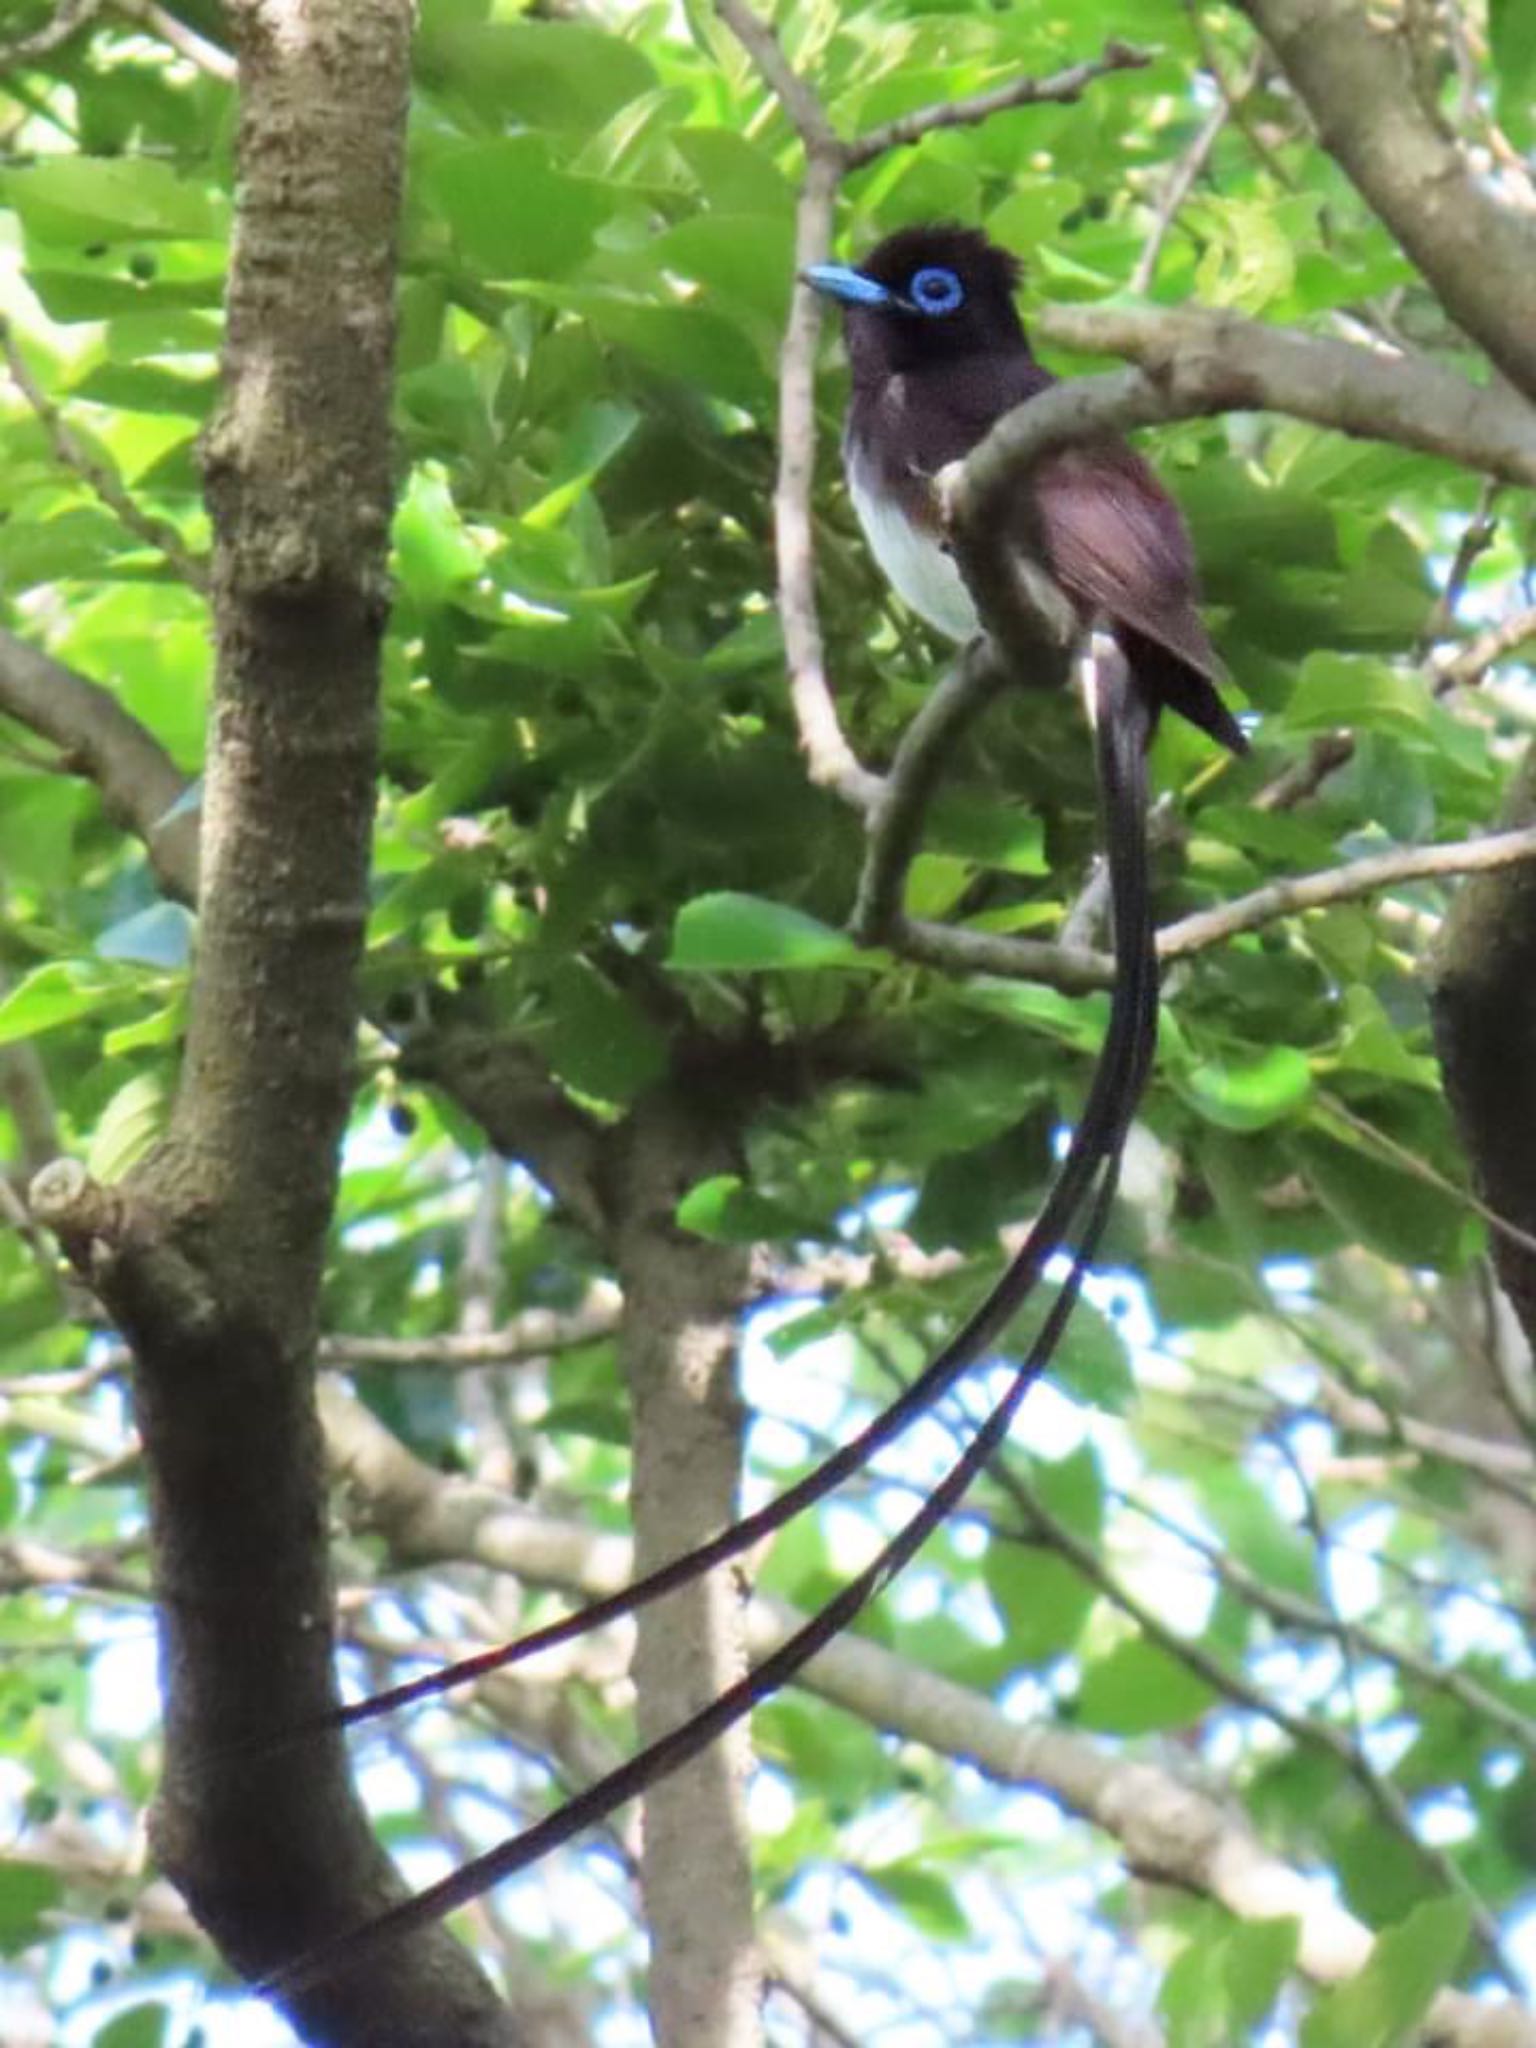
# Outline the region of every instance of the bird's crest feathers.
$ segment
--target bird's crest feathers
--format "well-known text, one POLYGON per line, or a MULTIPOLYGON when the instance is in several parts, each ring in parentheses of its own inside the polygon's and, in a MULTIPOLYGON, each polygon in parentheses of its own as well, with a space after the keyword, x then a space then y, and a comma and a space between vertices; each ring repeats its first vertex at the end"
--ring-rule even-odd
POLYGON ((951 221, 914 225, 895 232, 880 242, 858 265, 859 271, 896 291, 901 291, 920 270, 933 267, 953 269, 971 293, 1011 298, 1021 279, 1021 264, 1014 254, 992 242, 982 230, 951 221))

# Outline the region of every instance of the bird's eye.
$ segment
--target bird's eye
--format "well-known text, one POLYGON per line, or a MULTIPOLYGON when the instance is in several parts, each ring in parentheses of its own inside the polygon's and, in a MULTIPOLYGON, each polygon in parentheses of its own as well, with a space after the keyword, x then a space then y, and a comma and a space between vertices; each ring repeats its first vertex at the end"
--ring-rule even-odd
POLYGON ((920 270, 913 276, 910 286, 910 301, 920 313, 935 315, 945 314, 956 310, 963 302, 965 295, 960 279, 954 271, 946 267, 930 266, 920 270))

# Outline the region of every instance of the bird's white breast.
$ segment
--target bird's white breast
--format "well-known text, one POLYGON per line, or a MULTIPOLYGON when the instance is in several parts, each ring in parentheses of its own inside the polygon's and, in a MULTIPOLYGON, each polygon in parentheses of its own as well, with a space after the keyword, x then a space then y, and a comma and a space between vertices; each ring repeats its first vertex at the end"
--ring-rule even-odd
POLYGON ((958 643, 971 639, 979 629, 978 614, 953 559, 937 540, 916 528, 894 500, 875 491, 869 470, 849 451, 848 476, 851 499, 869 548, 889 583, 911 609, 939 631, 958 643))

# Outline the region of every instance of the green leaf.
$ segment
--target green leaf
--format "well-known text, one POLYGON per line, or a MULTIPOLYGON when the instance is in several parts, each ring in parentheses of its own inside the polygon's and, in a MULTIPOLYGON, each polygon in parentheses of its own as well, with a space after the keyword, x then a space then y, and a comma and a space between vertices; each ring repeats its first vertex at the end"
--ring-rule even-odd
POLYGON ((1039 876, 1050 872, 1044 846, 1044 824, 1036 810, 943 795, 930 806, 927 821, 926 844, 933 849, 961 856, 986 867, 1021 875, 1039 876))
POLYGON ((462 254, 478 273, 491 278, 555 278, 581 264, 613 206, 612 194, 596 181, 574 177, 554 165, 547 143, 535 135, 522 135, 458 148, 433 160, 424 176, 429 200, 448 223, 462 254))
POLYGON ((186 1026, 186 998, 183 990, 178 992, 171 1001, 128 1023, 105 1031, 102 1036, 101 1047, 103 1058, 111 1060, 137 1052, 176 1044, 184 1039, 186 1026))
POLYGON ((1465 1952, 1470 1928, 1470 1911, 1460 1899, 1440 1898, 1423 1902, 1399 1925, 1380 1934, 1365 1967, 1355 1977, 1318 1997, 1300 2032, 1302 2048, 1398 2048, 1409 2041, 1436 1993, 1453 1977, 1465 1952))
POLYGON ((0 870, 13 880, 54 881, 70 860, 77 828, 90 802, 82 785, 62 782, 58 777, 24 773, 0 777, 0 870))
POLYGON ((1305 1055, 1289 1046, 1273 1046, 1260 1052, 1221 1059, 1213 1057, 1170 1063, 1172 1077, 1181 1094, 1208 1121, 1226 1130, 1254 1132, 1293 1114, 1308 1100, 1312 1085, 1310 1065, 1305 1055))
POLYGON ((804 1222, 781 1205, 768 1200, 733 1174, 722 1174, 697 1183, 680 1199, 675 1213, 678 1227, 718 1243, 755 1243, 760 1241, 792 1239, 807 1234, 804 1222))
POLYGON ((1317 1599, 1315 1544, 1281 1515, 1269 1493, 1239 1466, 1204 1460, 1192 1474, 1202 1508, 1215 1527, 1224 1547, 1261 1582, 1285 1588, 1302 1598, 1317 1599))
POLYGON ((579 1092, 613 1104, 625 1104, 666 1071, 666 1045, 656 1025, 589 962, 573 957, 556 969, 549 986, 550 1019, 529 1033, 560 1080, 579 1092))
POLYGON ((72 963, 56 962, 30 972, 0 1003, 0 1045, 35 1037, 97 1011, 119 995, 119 983, 94 980, 72 963))
POLYGON ((169 2009, 161 2002, 144 2002, 118 2012, 92 2036, 93 2048, 162 2048, 167 2039, 170 2017, 169 2009))
POLYGON ((860 948, 844 934, 791 907, 736 892, 721 892, 693 899, 679 911, 666 964, 675 971, 697 973, 776 971, 799 972, 830 967, 875 971, 885 964, 884 956, 860 948))
POLYGON ((1183 216, 1205 247, 1196 275, 1196 294, 1208 304, 1232 307, 1256 315, 1291 288, 1296 260, 1293 232, 1271 201, 1207 196, 1186 206, 1183 216))
POLYGON ((1164 1977, 1157 2005, 1166 2023, 1168 2048, 1226 2048, 1243 2039, 1266 2018, 1295 1960, 1300 1923, 1288 1918, 1235 1923, 1212 1907, 1194 1913, 1193 1934, 1164 1977))
POLYGON ((779 327, 787 311, 794 268, 794 229, 789 215, 743 216, 708 211, 678 225, 661 237, 652 250, 656 264, 705 286, 707 301, 728 312, 739 308, 779 327))
MULTIPOLYGON (((1052 1383, 1091 1407, 1111 1413, 1124 1413, 1135 1397, 1135 1383, 1124 1338, 1116 1324, 1092 1303, 1080 1298, 1055 1349, 1048 1371, 1052 1383)), ((1038 1313, 1042 1319, 1048 1312, 1056 1290, 1044 1287, 1038 1294, 1038 1313)))
POLYGON ((618 1446, 628 1446, 631 1436, 628 1408, 620 1402, 598 1399, 573 1399, 552 1404, 540 1419, 539 1430, 553 1434, 568 1434, 618 1446))
POLYGON ((31 233, 47 241, 66 244, 158 239, 199 240, 222 238, 226 230, 227 205, 221 196, 182 177, 172 166, 149 156, 99 157, 63 154, 0 174, 0 195, 16 210, 31 233))
POLYGON ((673 133, 672 144, 693 173, 701 193, 710 205, 731 213, 791 217, 795 199, 794 189, 762 146, 732 129, 688 126, 673 133))
POLYGON ((86 1166, 93 1177, 106 1185, 116 1182, 149 1151, 163 1131, 169 1114, 170 1090, 161 1072, 135 1075, 116 1092, 99 1118, 86 1155, 86 1166))
POLYGON ((1267 2017, 1296 1962, 1301 1926, 1295 1917, 1276 1917, 1240 1923, 1233 1927, 1222 1944, 1224 1981, 1228 2008, 1235 2026, 1241 2029, 1255 2028, 1267 2017))
POLYGON ((545 495, 522 514, 522 527, 537 530, 558 525, 581 499, 591 484, 632 438, 641 416, 633 406, 613 401, 594 401, 579 412, 558 450, 545 495))
POLYGON ((106 363, 92 369, 74 385, 71 396, 125 411, 203 419, 211 412, 220 387, 215 376, 190 375, 155 365, 106 363))
POLYGON ((48 1915, 62 1902, 63 1884, 58 1873, 43 1865, 8 1858, 0 1863, 0 1954, 16 1956, 48 1933, 48 1915))
POLYGON ((991 1538, 984 1562, 984 1579, 998 1617, 1010 1663, 1020 1666, 1036 1666, 1067 1653, 1075 1647, 1096 1597, 1096 1591, 1067 1560, 1047 1550, 991 1538))
POLYGON ((932 1868, 909 1858, 861 1868, 857 1873, 866 1886, 893 1905, 925 1939, 936 1941, 961 1941, 973 1931, 950 1882, 932 1868))
POLYGON ((1536 99, 1536 17, 1527 0, 1489 0, 1488 21, 1490 52, 1498 79, 1497 106, 1500 121, 1515 141, 1528 145, 1533 136, 1533 103, 1536 99))
MULTIPOLYGON (((637 44, 604 27, 555 19, 485 22, 467 19, 459 12, 434 7, 423 12, 417 52, 418 73, 428 87, 463 93, 498 121, 588 133, 656 84, 655 68, 637 44)), ((508 207, 521 203, 511 187, 499 199, 508 207)))
POLYGON ((1071 996, 1049 987, 975 974, 956 992, 962 1003, 1026 1025, 1075 1050, 1096 1054, 1102 1043, 1111 1005, 1106 995, 1071 996))
POLYGON ((204 278, 144 281, 134 277, 107 276, 92 272, 30 267, 26 280, 51 319, 60 323, 107 320, 151 309, 210 309, 220 307, 223 297, 223 279, 214 273, 204 278))
POLYGON ((1317 493, 1258 478, 1249 467, 1232 459, 1203 461, 1197 469, 1176 471, 1169 479, 1196 532, 1200 562, 1214 596, 1223 596, 1227 578, 1244 584, 1257 577, 1272 589, 1271 565, 1335 568, 1338 562, 1338 542, 1334 518, 1317 493))
POLYGON ((414 469, 394 519, 395 560, 402 587, 423 609, 437 609, 481 575, 485 563, 481 548, 466 532, 445 477, 434 466, 414 469))
POLYGON ((1124 1640, 1103 1656, 1085 1667, 1078 1697, 1078 1719, 1084 1727, 1103 1733, 1132 1737, 1194 1725, 1220 1697, 1209 1684, 1161 1646, 1138 1636, 1124 1640))
POLYGON ((1323 650, 1307 656, 1282 718, 1286 728, 1297 733, 1329 731, 1344 726, 1394 733, 1411 738, 1427 737, 1432 706, 1425 687, 1380 661, 1323 650))
POLYGON ((1158 1995, 1158 2009, 1166 2023, 1167 2048, 1228 2048, 1235 2037, 1228 2003, 1222 1942, 1209 1934, 1205 1916, 1200 1917, 1194 1937, 1185 1945, 1166 1972, 1158 1995))
POLYGON ((1352 1236, 1394 1263, 1445 1270, 1457 1266, 1477 1242, 1479 1228, 1463 1199, 1361 1149, 1357 1141, 1345 1141, 1311 1128, 1291 1135, 1287 1144, 1320 1199, 1352 1236))
POLYGON ((662 303, 614 290, 578 284, 528 284, 527 295, 576 314, 605 339, 690 394, 723 398, 745 409, 755 410, 766 404, 772 387, 766 357, 746 336, 739 325, 704 302, 662 303))

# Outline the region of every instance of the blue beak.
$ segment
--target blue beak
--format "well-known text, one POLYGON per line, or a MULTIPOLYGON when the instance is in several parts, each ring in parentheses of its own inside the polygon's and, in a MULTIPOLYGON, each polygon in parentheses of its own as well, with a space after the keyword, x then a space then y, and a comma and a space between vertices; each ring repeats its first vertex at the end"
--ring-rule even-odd
POLYGON ((895 297, 886 287, 852 267, 838 264, 823 264, 808 267, 800 273, 802 281, 818 292, 850 305, 882 307, 895 303, 895 297))

